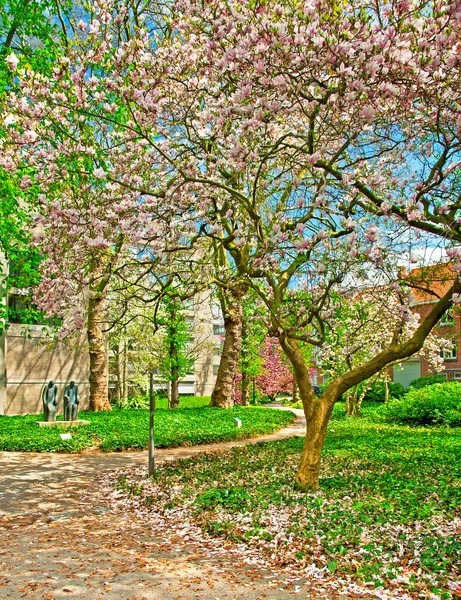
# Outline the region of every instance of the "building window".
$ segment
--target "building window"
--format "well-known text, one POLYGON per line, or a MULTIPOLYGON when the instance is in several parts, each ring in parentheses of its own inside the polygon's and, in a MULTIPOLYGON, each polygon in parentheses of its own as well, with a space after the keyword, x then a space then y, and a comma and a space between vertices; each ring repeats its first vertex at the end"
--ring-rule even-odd
POLYGON ((461 371, 455 371, 453 375, 453 379, 457 380, 461 380, 461 371))
POLYGON ((186 310, 193 310, 194 308, 194 298, 189 298, 184 301, 183 305, 186 310))
POLYGON ((224 335, 225 333, 225 328, 223 324, 214 324, 213 327, 213 334, 216 335, 224 335))
POLYGON ((452 347, 451 351, 443 351, 440 353, 441 357, 445 360, 456 360, 457 358, 457 348, 455 342, 452 347))
POLYGON ((14 324, 24 324, 31 325, 35 324, 40 325, 61 325, 61 320, 57 318, 51 319, 47 319, 44 314, 34 305, 30 296, 29 295, 15 294, 10 294, 8 297, 8 322, 14 324))
POLYGON ((216 356, 221 356, 222 352, 222 345, 216 345, 215 347, 214 345, 213 355, 216 356))
POLYGON ((221 308, 220 304, 217 303, 213 301, 211 305, 212 317, 216 319, 220 319, 223 317, 221 308))
POLYGON ((440 322, 440 326, 447 326, 451 327, 455 325, 453 310, 449 308, 444 314, 441 318, 440 322))

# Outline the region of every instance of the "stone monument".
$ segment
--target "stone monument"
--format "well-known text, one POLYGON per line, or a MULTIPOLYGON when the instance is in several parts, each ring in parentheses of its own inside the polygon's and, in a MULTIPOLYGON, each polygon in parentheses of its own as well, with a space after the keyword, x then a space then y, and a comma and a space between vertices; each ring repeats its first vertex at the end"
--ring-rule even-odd
POLYGON ((56 416, 58 400, 58 390, 57 386, 54 381, 50 380, 43 390, 42 394, 42 398, 44 414, 44 418, 45 422, 52 422, 56 421, 56 416))
POLYGON ((67 385, 64 391, 64 421, 73 421, 77 420, 78 415, 79 395, 78 387, 73 380, 67 385))

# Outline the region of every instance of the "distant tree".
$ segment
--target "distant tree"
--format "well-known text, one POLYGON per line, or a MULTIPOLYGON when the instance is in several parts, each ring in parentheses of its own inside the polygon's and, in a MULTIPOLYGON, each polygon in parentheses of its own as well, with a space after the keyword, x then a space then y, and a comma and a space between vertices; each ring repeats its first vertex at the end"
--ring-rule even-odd
POLYGON ((293 384, 293 376, 280 347, 276 339, 265 339, 261 352, 261 372, 256 378, 256 386, 261 395, 268 396, 271 400, 275 400, 277 394, 282 393, 288 394, 291 393, 293 384))
POLYGON ((158 367, 161 377, 168 382, 168 402, 169 408, 177 408, 179 404, 179 384, 181 379, 189 373, 195 363, 194 350, 194 338, 191 326, 186 319, 186 315, 181 298, 174 294, 170 294, 167 290, 161 304, 161 315, 158 320, 163 338, 156 353, 158 357, 158 367))

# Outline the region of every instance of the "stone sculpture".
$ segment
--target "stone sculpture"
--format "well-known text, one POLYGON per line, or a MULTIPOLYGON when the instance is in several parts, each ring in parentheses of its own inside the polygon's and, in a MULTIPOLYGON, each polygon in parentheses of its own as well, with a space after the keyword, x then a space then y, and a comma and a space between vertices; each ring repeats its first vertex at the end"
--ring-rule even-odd
POLYGON ((67 385, 64 391, 64 419, 67 421, 72 421, 77 420, 78 415, 79 395, 78 387, 73 380, 67 385))
POLYGON ((42 398, 44 415, 45 422, 56 421, 56 416, 58 400, 58 390, 57 386, 54 381, 50 380, 43 390, 42 394, 42 398))

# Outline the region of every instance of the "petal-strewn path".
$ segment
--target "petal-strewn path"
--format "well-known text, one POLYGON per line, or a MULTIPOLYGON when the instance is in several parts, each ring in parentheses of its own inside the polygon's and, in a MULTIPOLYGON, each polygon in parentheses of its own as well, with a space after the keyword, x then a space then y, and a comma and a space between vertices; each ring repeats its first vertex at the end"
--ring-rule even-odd
MULTIPOLYGON (((136 518, 131 514, 121 514, 108 507, 99 481, 103 472, 133 465, 147 464, 147 452, 79 455, 12 453, 2 452, 0 456, 0 599, 14 600, 24 598, 51 600, 74 598, 89 600, 171 600, 190 599, 221 600, 239 598, 262 600, 297 598, 335 598, 340 596, 327 593, 317 581, 311 585, 272 571, 262 570, 238 560, 235 554, 211 553, 179 538, 154 531, 152 522, 136 518)), ((200 452, 222 450, 238 445, 304 434, 303 411, 295 411, 298 417, 294 424, 278 432, 255 439, 196 447, 158 450, 155 458, 159 461, 189 457, 200 452)))

